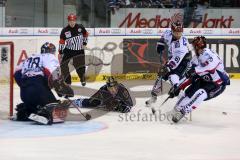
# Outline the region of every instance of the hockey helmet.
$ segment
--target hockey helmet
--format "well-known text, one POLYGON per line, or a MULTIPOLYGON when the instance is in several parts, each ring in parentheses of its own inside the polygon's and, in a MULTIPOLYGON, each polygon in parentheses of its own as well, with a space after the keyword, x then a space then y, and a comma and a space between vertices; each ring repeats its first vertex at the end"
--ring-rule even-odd
POLYGON ((177 22, 172 22, 171 25, 172 35, 173 33, 174 38, 179 39, 180 39, 181 35, 182 37, 183 28, 183 24, 179 21, 175 21, 177 22))
POLYGON ((199 37, 195 37, 192 42, 193 47, 196 49, 201 49, 206 48, 206 38, 203 36, 197 36, 199 37))
POLYGON ((107 83, 106 81, 107 87, 113 87, 117 85, 118 83, 114 78, 113 76, 109 76, 107 79, 107 83))
POLYGON ((76 21, 77 20, 77 16, 75 14, 71 13, 68 15, 68 21, 76 21))
POLYGON ((43 44, 41 48, 41 54, 48 53, 50 53, 55 54, 56 50, 56 48, 54 44, 47 42, 43 44))
POLYGON ((172 22, 171 25, 171 30, 174 32, 183 32, 183 25, 179 20, 175 22, 172 22))

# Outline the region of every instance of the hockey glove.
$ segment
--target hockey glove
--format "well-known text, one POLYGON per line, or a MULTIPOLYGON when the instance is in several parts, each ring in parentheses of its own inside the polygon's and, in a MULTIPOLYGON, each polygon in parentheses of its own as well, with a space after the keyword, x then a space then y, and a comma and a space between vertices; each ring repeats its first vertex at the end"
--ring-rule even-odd
POLYGON ((191 67, 188 71, 187 70, 185 74, 186 78, 193 78, 197 76, 197 72, 196 74, 195 69, 194 67, 191 67))
POLYGON ((163 51, 165 48, 164 40, 162 39, 160 39, 157 43, 156 50, 159 55, 162 56, 163 51))
POLYGON ((131 111, 131 106, 127 106, 126 104, 123 103, 125 102, 119 101, 118 105, 115 107, 114 106, 114 111, 120 112, 123 113, 127 113, 131 111))
POLYGON ((163 81, 164 80, 167 80, 169 76, 171 70, 170 69, 167 63, 166 65, 165 65, 159 69, 158 76, 162 76, 163 81))
POLYGON ((85 42, 82 43, 84 44, 82 45, 87 46, 87 43, 85 42))
POLYGON ((61 95, 65 97, 72 97, 74 96, 74 92, 72 88, 64 82, 62 78, 58 79, 53 81, 53 87, 59 96, 60 95, 61 95))
POLYGON ((179 95, 180 91, 180 88, 175 85, 174 86, 173 85, 171 89, 170 89, 168 93, 169 97, 169 98, 173 98, 179 95))

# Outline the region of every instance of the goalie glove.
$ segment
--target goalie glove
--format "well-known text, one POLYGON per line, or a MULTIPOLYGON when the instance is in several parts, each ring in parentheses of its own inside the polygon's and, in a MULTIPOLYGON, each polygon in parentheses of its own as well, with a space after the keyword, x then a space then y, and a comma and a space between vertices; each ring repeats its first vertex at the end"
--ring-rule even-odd
POLYGON ((72 89, 69 85, 64 82, 64 80, 61 75, 60 68, 57 68, 56 70, 52 72, 52 73, 49 77, 49 84, 50 88, 54 88, 57 93, 60 97, 62 96, 69 97, 73 97, 74 95, 74 93, 72 89))
POLYGON ((57 79, 52 82, 52 85, 54 89, 57 93, 59 96, 69 97, 73 97, 74 95, 73 89, 67 84, 66 84, 62 78, 58 79, 57 79))

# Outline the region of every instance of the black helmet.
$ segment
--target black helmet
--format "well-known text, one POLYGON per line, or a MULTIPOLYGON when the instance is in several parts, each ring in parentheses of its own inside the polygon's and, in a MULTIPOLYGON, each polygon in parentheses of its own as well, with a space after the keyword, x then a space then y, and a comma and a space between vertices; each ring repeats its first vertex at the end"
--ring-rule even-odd
POLYGON ((117 85, 118 83, 114 78, 113 76, 109 76, 107 79, 107 82, 106 83, 108 87, 112 87, 117 85))
POLYGON ((41 52, 42 54, 46 53, 50 53, 55 54, 56 50, 56 48, 54 44, 47 42, 43 44, 41 48, 41 52))

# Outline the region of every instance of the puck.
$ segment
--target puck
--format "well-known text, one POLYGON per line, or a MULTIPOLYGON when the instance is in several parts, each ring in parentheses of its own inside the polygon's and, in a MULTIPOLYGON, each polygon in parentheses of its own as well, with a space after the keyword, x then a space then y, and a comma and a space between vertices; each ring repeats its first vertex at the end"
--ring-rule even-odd
POLYGON ((157 111, 153 108, 150 110, 152 110, 152 114, 155 114, 156 112, 157 111))
POLYGON ((227 115, 227 112, 222 112, 223 115, 227 115))
POLYGON ((91 115, 90 114, 86 114, 85 116, 86 120, 90 120, 91 119, 91 115))

